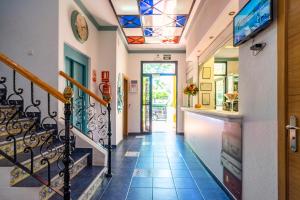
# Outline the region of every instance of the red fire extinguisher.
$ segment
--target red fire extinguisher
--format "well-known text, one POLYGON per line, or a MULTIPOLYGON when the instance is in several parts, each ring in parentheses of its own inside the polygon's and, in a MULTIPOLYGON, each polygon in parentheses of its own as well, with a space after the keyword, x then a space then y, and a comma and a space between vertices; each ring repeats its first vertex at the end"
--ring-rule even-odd
POLYGON ((108 102, 112 101, 111 100, 111 88, 109 82, 109 71, 102 71, 101 74, 101 83, 99 85, 99 89, 102 95, 104 100, 108 102))

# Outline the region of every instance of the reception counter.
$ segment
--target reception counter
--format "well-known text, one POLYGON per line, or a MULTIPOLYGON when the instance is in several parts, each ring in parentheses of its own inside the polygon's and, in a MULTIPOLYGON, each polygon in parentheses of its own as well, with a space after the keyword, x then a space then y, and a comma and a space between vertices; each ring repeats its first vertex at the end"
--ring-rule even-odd
POLYGON ((184 112, 184 134, 185 140, 205 165, 226 189, 237 199, 241 199, 242 191, 242 120, 242 116, 238 113, 233 112, 188 108, 181 108, 184 112))

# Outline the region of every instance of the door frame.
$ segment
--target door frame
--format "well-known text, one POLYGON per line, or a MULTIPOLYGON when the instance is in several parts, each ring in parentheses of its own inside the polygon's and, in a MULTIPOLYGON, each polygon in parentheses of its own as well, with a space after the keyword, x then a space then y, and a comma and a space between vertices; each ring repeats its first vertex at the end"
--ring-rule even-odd
POLYGON ((123 81, 124 97, 123 95, 124 100, 123 101, 124 105, 123 114, 123 137, 127 137, 128 135, 128 94, 129 96, 128 89, 128 77, 124 75, 123 77, 123 81))
MULTIPOLYGON (((89 84, 90 80, 89 81, 90 69, 89 65, 90 61, 90 58, 86 55, 69 45, 65 43, 64 44, 64 60, 67 58, 71 60, 72 62, 76 62, 83 65, 84 67, 83 86, 86 86, 84 87, 89 88, 89 84)), ((83 131, 85 134, 87 130, 86 129, 87 122, 85 119, 84 123, 86 124, 82 127, 84 127, 82 131, 83 131)), ((83 93, 84 95, 85 101, 88 102, 89 100, 87 95, 83 93)), ((67 67, 67 66, 65 66, 64 69, 65 72, 67 67)), ((73 74, 69 74, 69 76, 73 77, 73 74)), ((84 115, 88 115, 86 111, 84 115)))
MULTIPOLYGON (((146 63, 159 63, 157 64, 164 63, 174 63, 175 65, 175 69, 176 87, 176 135, 178 131, 178 107, 177 109, 178 103, 178 61, 141 61, 141 70, 140 79, 141 83, 140 92, 140 132, 143 133, 147 133, 152 134, 152 74, 144 74, 146 75, 150 75, 150 79, 151 83, 150 84, 151 90, 150 115, 150 132, 145 132, 143 131, 142 114, 143 101, 142 97, 143 93, 143 75, 144 77, 143 70, 143 64, 146 63)), ((160 76, 174 76, 174 74, 160 74, 160 76)))
POLYGON ((288 179, 287 175, 288 171, 287 160, 287 141, 286 132, 287 132, 285 127, 288 121, 287 112, 287 13, 288 3, 285 1, 278 0, 277 17, 277 40, 278 48, 277 46, 278 54, 278 68, 277 75, 278 81, 277 90, 278 94, 277 98, 278 102, 278 200, 287 200, 288 183, 288 179))

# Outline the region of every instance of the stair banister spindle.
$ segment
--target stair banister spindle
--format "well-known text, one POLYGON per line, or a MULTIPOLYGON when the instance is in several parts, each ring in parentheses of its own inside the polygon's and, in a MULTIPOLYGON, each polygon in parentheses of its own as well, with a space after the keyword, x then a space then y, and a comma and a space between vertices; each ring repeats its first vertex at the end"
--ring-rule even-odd
POLYGON ((70 181, 70 172, 69 170, 71 162, 70 155, 70 123, 72 111, 71 106, 71 101, 73 94, 72 88, 69 86, 67 86, 64 91, 64 96, 67 100, 67 102, 65 104, 65 108, 64 112, 65 118, 65 137, 64 143, 65 141, 64 147, 65 145, 64 153, 64 157, 63 161, 64 165, 64 173, 63 171, 64 177, 64 187, 63 185, 64 193, 64 200, 70 200, 71 196, 70 181))

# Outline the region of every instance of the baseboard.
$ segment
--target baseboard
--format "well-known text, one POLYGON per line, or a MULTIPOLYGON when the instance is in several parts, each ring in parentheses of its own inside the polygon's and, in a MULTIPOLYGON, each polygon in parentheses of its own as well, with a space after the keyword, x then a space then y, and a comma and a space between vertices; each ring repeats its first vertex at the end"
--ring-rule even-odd
POLYGON ((130 132, 129 131, 128 136, 136 136, 147 135, 151 135, 151 133, 147 133, 135 132, 130 132))

